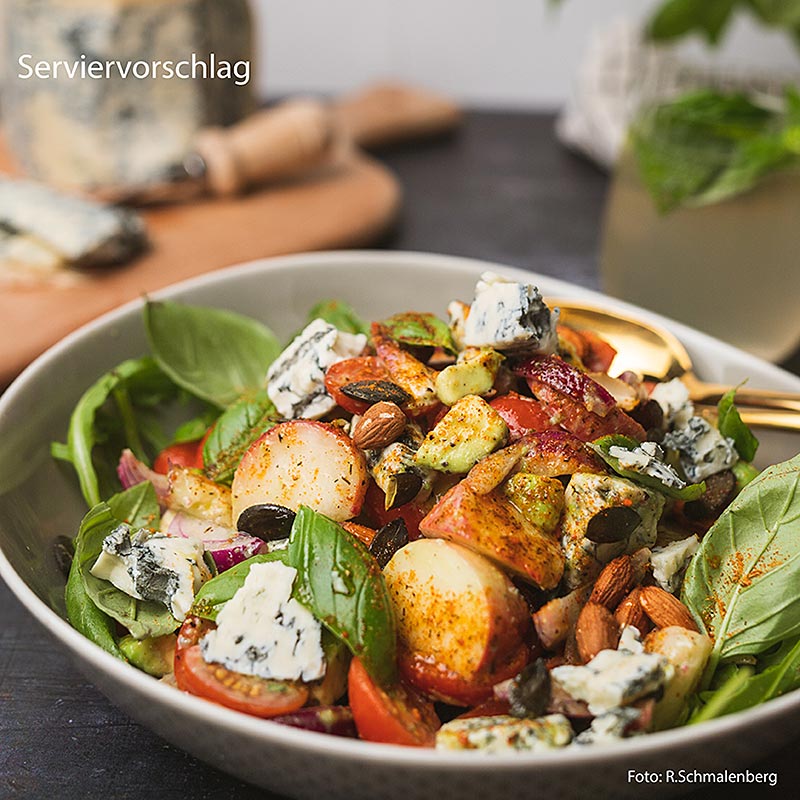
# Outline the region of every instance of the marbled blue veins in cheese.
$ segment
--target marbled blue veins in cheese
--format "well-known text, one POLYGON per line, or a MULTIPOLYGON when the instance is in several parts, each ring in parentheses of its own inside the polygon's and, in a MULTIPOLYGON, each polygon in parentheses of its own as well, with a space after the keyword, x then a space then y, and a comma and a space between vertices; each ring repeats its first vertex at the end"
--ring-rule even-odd
POLYGON ((316 420, 332 410, 336 404, 325 388, 324 379, 327 368, 339 361, 360 355, 366 344, 366 337, 362 334, 352 334, 339 331, 333 326, 320 319, 315 319, 298 335, 270 366, 267 375, 267 392, 280 414, 286 419, 304 418, 316 420))
POLYGON ((620 468, 658 479, 666 486, 677 489, 683 489, 687 484, 678 474, 673 467, 664 461, 665 454, 663 450, 656 442, 647 441, 630 450, 619 446, 612 446, 609 450, 609 455, 618 459, 620 468))
POLYGON ((654 653, 634 653, 628 650, 602 650, 584 666, 565 665, 552 669, 551 675, 569 695, 588 704, 590 712, 599 715, 617 707, 629 705, 639 699, 657 691, 665 685, 671 677, 673 669, 665 657, 654 653))
MULTIPOLYGON (((611 710, 595 717, 592 721, 590 728, 579 734, 573 742, 573 746, 590 745, 601 745, 616 744, 621 739, 635 734, 629 730, 638 720, 642 713, 640 709, 629 707, 623 707, 611 710)), ((639 735, 644 731, 637 731, 639 735)))
POLYGON ((161 533, 152 534, 144 529, 133 533, 129 525, 123 524, 113 530, 104 540, 101 554, 90 570, 94 576, 108 581, 131 597, 163 603, 177 620, 182 621, 186 616, 191 606, 195 595, 204 582, 212 578, 211 573, 203 558, 204 547, 202 542, 193 538, 171 537, 161 533))
POLYGON ((547 751, 569 745, 574 734, 568 719, 560 714, 552 714, 535 719, 520 719, 510 716, 495 716, 455 719, 443 725, 436 734, 436 748, 443 750, 480 750, 486 753, 537 752, 547 751))
POLYGON ((699 547, 699 539, 695 534, 684 539, 673 542, 665 546, 652 549, 650 560, 653 571, 653 577, 659 587, 674 594, 680 589, 683 576, 690 560, 699 547))
POLYGON ((714 474, 730 468, 738 462, 738 456, 733 439, 722 436, 717 429, 706 420, 697 416, 692 416, 685 425, 665 435, 662 443, 665 449, 673 449, 678 452, 680 465, 689 480, 695 484, 714 474))
POLYGON ((558 308, 551 310, 544 302, 536 287, 506 280, 492 273, 484 273, 476 286, 475 297, 463 326, 462 340, 465 346, 480 347, 490 347, 501 351, 551 354, 555 352, 558 341, 556 326, 559 314, 558 308))
POLYGON ((267 562, 253 564, 242 586, 226 604, 217 617, 217 628, 206 635, 201 641, 201 653, 206 662, 220 664, 232 671, 274 680, 294 680, 313 681, 324 677, 326 665, 321 642, 321 625, 306 608, 290 596, 297 571, 279 562, 267 562))

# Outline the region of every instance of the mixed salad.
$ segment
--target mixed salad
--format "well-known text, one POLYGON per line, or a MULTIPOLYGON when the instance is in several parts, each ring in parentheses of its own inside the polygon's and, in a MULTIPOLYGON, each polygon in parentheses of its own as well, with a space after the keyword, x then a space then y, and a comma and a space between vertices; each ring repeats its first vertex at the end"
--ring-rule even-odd
POLYGON ((531 751, 605 743, 738 711, 800 686, 800 457, 758 472, 752 463, 759 442, 742 422, 729 392, 711 418, 696 413, 680 380, 651 385, 633 374, 609 375, 615 350, 591 331, 570 329, 534 288, 487 273, 478 281, 472 303, 451 302, 447 322, 429 313, 402 312, 368 326, 344 302, 324 301, 311 310, 308 324, 284 348, 267 327, 229 311, 149 301, 143 314, 152 354, 124 362, 89 387, 74 410, 65 444, 53 444, 53 455, 73 465, 89 509, 74 539, 57 544, 67 573, 66 605, 70 623, 105 650, 179 689, 239 711, 316 731, 402 745, 488 751, 531 751))

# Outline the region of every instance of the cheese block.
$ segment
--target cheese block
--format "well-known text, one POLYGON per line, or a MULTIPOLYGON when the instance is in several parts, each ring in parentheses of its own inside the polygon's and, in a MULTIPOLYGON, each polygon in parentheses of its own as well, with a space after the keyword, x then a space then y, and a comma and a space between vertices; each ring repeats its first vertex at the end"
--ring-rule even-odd
POLYGON ((57 277, 64 267, 92 268, 126 261, 143 251, 148 243, 144 223, 135 212, 115 207, 105 206, 52 190, 42 184, 0 176, 0 283, 24 283, 57 277))
POLYGON ((3 0, 6 32, 3 108, 7 136, 16 158, 29 175, 55 185, 85 189, 138 185, 158 179, 185 156, 197 131, 206 126, 235 122, 255 108, 251 85, 232 76, 192 80, 166 76, 154 62, 209 61, 250 62, 252 27, 247 0, 91 0, 3 0), (69 76, 64 65, 54 74, 56 61, 81 70, 89 63, 112 64, 100 77, 69 76), (39 62, 44 62, 42 77, 31 73, 39 62), (142 77, 147 66, 157 77, 142 77), (128 71, 123 78, 115 62, 128 71))

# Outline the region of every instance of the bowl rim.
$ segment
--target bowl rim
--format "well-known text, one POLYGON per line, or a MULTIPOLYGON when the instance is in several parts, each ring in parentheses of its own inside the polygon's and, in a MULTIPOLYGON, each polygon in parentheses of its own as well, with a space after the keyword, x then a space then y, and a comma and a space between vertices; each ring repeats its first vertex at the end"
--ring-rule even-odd
MULTIPOLYGON (((699 724, 634 737, 621 746, 598 744, 587 747, 573 747, 540 753, 493 754, 489 759, 473 752, 456 752, 381 744, 300 730, 240 713, 177 690, 119 660, 82 635, 35 594, 13 568, 0 545, 0 575, 27 611, 70 651, 72 657, 101 671, 111 680, 208 726, 221 725, 232 732, 270 744, 295 747, 309 754, 345 760, 354 758, 391 766, 407 766, 434 771, 451 768, 480 772, 489 767, 525 771, 536 769, 560 769, 569 764, 585 765, 600 761, 607 767, 618 761, 632 765, 636 757, 719 738, 792 711, 800 712, 800 689, 747 710, 699 724)), ((234 278, 289 268, 293 270, 320 266, 374 264, 395 268, 401 262, 453 272, 496 270, 554 287, 544 293, 600 301, 673 331, 680 338, 687 333, 693 339, 734 356, 746 370, 748 363, 757 365, 760 372, 800 387, 800 378, 741 350, 677 322, 587 288, 520 268, 479 259, 409 251, 354 250, 305 253, 254 260, 182 281, 150 294, 153 299, 168 299, 197 288, 209 286, 234 278)), ((27 382, 78 342, 119 319, 143 308, 144 297, 127 302, 82 326, 41 354, 16 378, 0 398, 0 419, 8 411, 27 382)))

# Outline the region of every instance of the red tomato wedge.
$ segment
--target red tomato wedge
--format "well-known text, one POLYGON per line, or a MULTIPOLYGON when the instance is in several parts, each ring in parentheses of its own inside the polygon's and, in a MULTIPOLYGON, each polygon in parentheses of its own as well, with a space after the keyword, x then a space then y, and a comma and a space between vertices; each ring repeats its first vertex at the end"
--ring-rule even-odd
POLYGON ((407 746, 434 747, 436 732, 440 725, 432 704, 418 696, 415 692, 400 685, 385 690, 375 684, 358 658, 353 658, 348 675, 348 692, 350 705, 360 738, 368 741, 407 746))
POLYGON ((325 388, 339 406, 349 413, 356 414, 363 414, 371 405, 367 402, 350 398, 341 391, 341 387, 347 384, 359 381, 372 381, 376 380, 387 381, 391 380, 388 370, 381 360, 374 356, 361 356, 340 361, 333 364, 327 369, 325 376, 325 388))
POLYGON ((203 465, 202 453, 204 440, 172 444, 158 454, 153 464, 153 470, 158 473, 166 475, 169 470, 170 466, 177 466, 202 469, 203 465))
POLYGON ((202 657, 199 642, 205 634, 214 628, 214 623, 191 615, 184 622, 178 634, 176 647, 174 672, 177 685, 182 690, 244 713, 265 718, 291 713, 304 706, 310 693, 306 687, 292 682, 274 681, 230 671, 218 664, 209 664, 202 657))
POLYGON ((500 396, 490 401, 490 405, 502 417, 509 429, 511 442, 516 441, 527 433, 558 429, 559 425, 552 423, 551 414, 536 400, 512 392, 506 395, 500 396))

